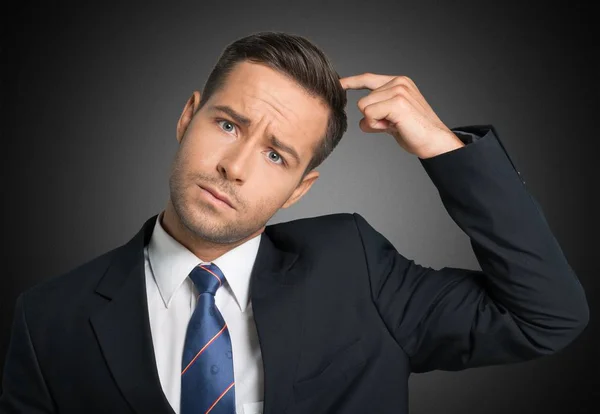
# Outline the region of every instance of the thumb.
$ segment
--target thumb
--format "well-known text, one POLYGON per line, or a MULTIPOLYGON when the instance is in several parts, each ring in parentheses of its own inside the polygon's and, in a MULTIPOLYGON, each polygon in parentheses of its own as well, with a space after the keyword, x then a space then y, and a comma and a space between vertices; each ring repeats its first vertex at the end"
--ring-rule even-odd
POLYGON ((363 117, 359 122, 359 126, 361 130, 368 133, 372 133, 385 132, 390 125, 389 121, 385 120, 372 120, 370 123, 367 119, 363 117))

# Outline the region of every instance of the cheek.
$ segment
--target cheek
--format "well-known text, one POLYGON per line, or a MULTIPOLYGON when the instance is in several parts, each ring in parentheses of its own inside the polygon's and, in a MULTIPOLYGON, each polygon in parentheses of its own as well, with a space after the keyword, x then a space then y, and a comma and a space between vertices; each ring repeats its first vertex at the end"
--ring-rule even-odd
POLYGON ((269 213, 281 207, 293 193, 293 189, 290 189, 290 183, 274 180, 272 175, 263 179, 257 177, 256 183, 258 183, 251 188, 244 191, 248 195, 250 203, 258 210, 263 209, 269 213))
POLYGON ((187 169, 196 170, 204 170, 217 164, 222 148, 219 144, 218 137, 211 137, 209 133, 201 134, 199 131, 197 134, 191 135, 186 138, 181 149, 187 169))

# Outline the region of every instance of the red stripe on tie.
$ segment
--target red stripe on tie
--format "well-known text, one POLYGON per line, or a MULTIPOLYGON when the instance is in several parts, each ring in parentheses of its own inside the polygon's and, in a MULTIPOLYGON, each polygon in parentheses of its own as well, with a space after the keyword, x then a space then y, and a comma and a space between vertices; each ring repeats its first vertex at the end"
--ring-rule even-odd
POLYGON ((228 387, 217 399, 206 412, 205 414, 208 414, 225 394, 232 388, 235 382, 234 380, 228 387))
POLYGON ((212 274, 214 276, 219 280, 219 286, 221 286, 221 280, 218 275, 217 275, 209 269, 204 267, 201 265, 198 266, 212 274))
POLYGON ((222 334, 222 332, 226 329, 227 325, 226 322, 225 324, 221 330, 203 347, 190 362, 182 372, 181 375, 183 375, 190 367, 200 355, 217 337, 222 334))

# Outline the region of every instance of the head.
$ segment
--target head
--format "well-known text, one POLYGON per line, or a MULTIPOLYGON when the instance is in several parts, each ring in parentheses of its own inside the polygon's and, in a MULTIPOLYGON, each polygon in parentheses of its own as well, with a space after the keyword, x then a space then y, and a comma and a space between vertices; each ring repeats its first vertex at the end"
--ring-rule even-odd
POLYGON ((288 208, 305 195, 320 174, 314 169, 323 162, 337 145, 347 128, 345 108, 347 102, 346 93, 339 81, 339 76, 322 51, 303 37, 277 32, 261 32, 239 39, 226 47, 208 78, 202 92, 194 91, 186 103, 177 125, 177 138, 179 145, 172 167, 170 179, 170 201, 182 225, 198 239, 218 244, 240 243, 261 233, 269 219, 281 208, 288 208), (216 203, 201 187, 216 189, 231 201, 232 206, 216 203))

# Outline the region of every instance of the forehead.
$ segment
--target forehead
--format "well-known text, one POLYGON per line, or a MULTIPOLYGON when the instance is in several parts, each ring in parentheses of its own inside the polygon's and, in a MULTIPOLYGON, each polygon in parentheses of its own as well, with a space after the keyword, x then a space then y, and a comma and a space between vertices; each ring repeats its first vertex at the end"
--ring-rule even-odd
POLYGON ((286 143, 294 146, 303 158, 312 156, 312 148, 325 134, 330 110, 320 97, 312 96, 292 79, 281 73, 264 65, 245 61, 237 64, 228 76, 224 86, 210 100, 213 105, 227 105, 250 120, 253 126, 263 125, 273 134, 286 143))

